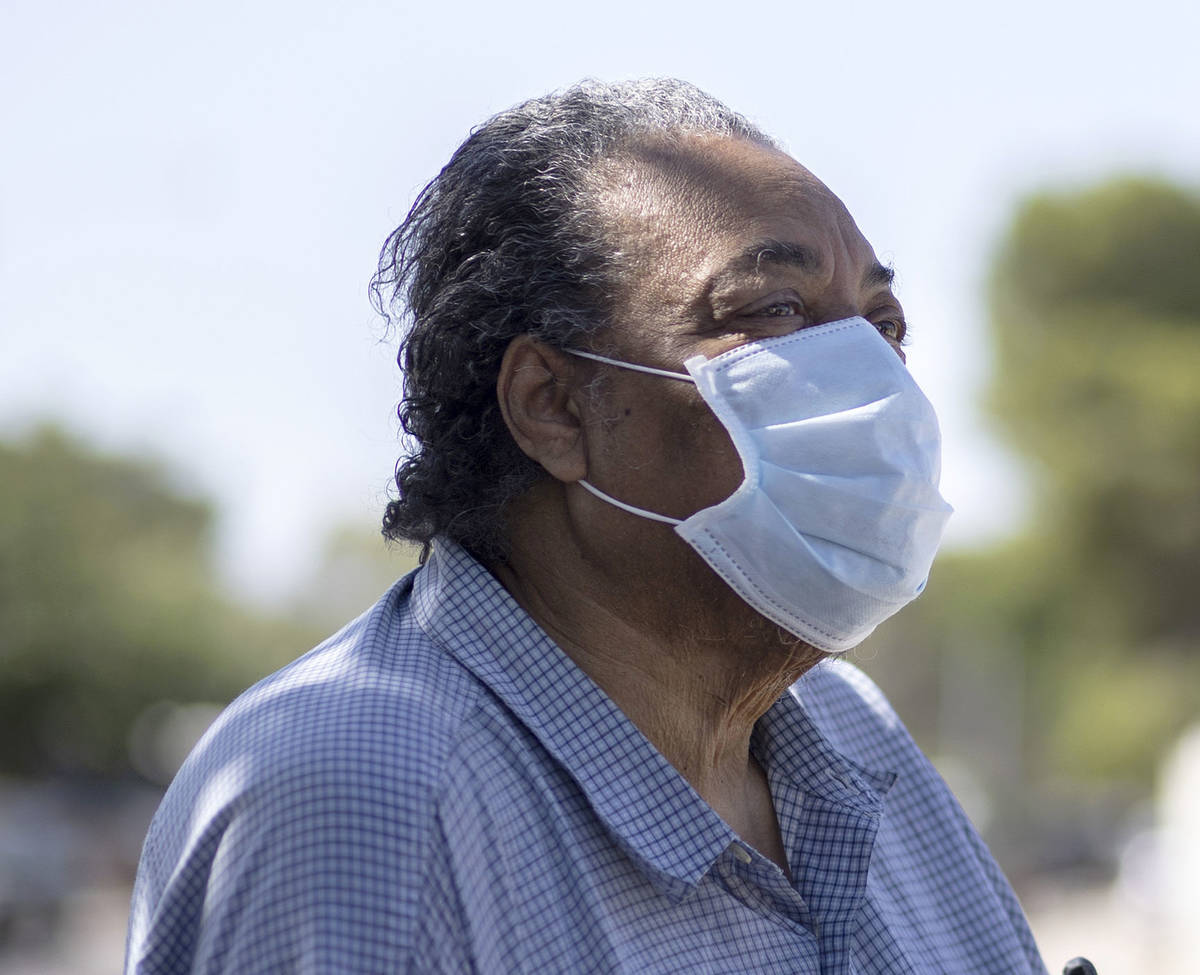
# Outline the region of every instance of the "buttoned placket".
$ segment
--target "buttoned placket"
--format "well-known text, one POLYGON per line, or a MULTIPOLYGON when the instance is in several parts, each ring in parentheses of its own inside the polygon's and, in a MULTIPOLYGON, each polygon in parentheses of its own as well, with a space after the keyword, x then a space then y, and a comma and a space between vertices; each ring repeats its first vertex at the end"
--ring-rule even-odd
POLYGON ((767 772, 770 789, 776 808, 790 811, 780 819, 781 833, 790 866, 791 880, 772 862, 753 850, 750 863, 742 866, 753 875, 764 904, 804 929, 818 944, 821 975, 847 975, 851 971, 849 958, 856 918, 866 895, 868 869, 881 814, 883 797, 893 778, 884 775, 887 785, 864 781, 834 753, 807 756, 815 763, 801 786, 780 756, 771 756, 761 750, 762 738, 755 740, 755 757, 767 772), (837 855, 829 853, 829 836, 837 836, 837 855))
POLYGON ((819 937, 818 927, 803 897, 788 881, 787 877, 777 864, 743 843, 736 841, 729 846, 717 862, 718 876, 726 890, 756 912, 804 933, 819 937))

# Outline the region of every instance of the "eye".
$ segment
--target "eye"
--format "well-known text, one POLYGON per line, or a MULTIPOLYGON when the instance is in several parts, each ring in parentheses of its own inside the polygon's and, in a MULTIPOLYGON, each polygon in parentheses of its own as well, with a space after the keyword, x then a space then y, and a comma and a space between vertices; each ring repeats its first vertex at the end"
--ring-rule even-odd
POLYGON ((750 312, 751 317, 781 318, 802 315, 804 311, 802 303, 793 299, 776 299, 750 312))
POLYGON ((903 320, 895 319, 891 319, 872 323, 884 338, 893 343, 902 343, 906 337, 907 331, 906 325, 903 320))

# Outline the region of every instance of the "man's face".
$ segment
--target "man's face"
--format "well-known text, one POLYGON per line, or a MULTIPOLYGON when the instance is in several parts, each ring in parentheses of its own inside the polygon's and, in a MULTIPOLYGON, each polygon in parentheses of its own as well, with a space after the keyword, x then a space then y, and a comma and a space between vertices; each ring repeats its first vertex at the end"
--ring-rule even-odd
MULTIPOLYGON (((615 325, 596 345, 601 352, 628 361, 683 372, 682 362, 697 353, 711 358, 747 342, 858 315, 874 323, 898 351, 905 332, 903 312, 891 289, 891 271, 881 266, 844 206, 824 185, 788 156, 738 140, 703 138, 679 147, 644 148, 634 160, 612 165, 599 198, 628 271, 624 293, 618 296, 615 325)), ((690 384, 622 370, 605 369, 603 414, 589 434, 589 480, 623 502, 682 519, 729 496, 743 479, 740 461, 723 427, 690 384)))

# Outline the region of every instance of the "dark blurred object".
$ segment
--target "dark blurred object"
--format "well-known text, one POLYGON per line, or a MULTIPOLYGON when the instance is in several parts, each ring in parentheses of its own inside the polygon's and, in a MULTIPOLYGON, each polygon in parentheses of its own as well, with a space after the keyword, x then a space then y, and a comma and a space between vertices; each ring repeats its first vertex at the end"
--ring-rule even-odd
POLYGON ((1098 975, 1097 971, 1090 961, 1082 957, 1076 957, 1067 962, 1063 970, 1063 975, 1098 975))

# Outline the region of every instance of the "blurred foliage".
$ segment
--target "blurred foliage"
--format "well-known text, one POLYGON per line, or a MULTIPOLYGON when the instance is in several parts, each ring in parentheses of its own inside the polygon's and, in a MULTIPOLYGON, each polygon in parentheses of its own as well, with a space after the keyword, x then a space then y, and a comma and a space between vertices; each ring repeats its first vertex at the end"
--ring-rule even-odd
POLYGON ((999 558, 1020 559, 1025 568, 1024 583, 1009 597, 1025 606, 1021 619, 1038 621, 1018 631, 1043 708, 1047 765, 1076 775, 1150 780, 1165 746, 1200 712, 1200 352, 1200 194, 1150 179, 1120 179, 1077 193, 1041 194, 1025 202, 997 253, 990 292, 996 370, 991 397, 992 411, 1014 444, 1037 463, 1034 537, 999 558))
POLYGON ((992 399, 995 414, 1020 449, 1039 462, 1039 528, 1054 535, 1065 567, 1082 568, 1067 594, 1088 617, 1109 616, 1117 640, 1136 639, 1140 646, 1177 642, 1195 648, 1200 631, 1200 397, 1200 197, 1161 183, 1124 179, 1075 196, 1038 196, 1025 205, 998 255, 991 289, 997 372, 992 399))
MULTIPOLYGON (((877 644, 895 644, 877 656, 882 682, 917 701, 915 730, 948 751, 967 722, 948 721, 937 669, 964 658, 977 715, 988 711, 1000 686, 1015 682, 1019 703, 1008 717, 1020 723, 1019 781, 1123 784, 1134 796, 1147 794, 1167 746, 1200 711, 1200 195, 1161 181, 1126 178, 1081 191, 1040 193, 1024 201, 996 249, 989 287, 990 325, 995 354, 988 408, 1012 445, 1030 463, 1034 502, 1028 532, 993 551, 948 554, 938 559, 926 598, 918 601, 877 644)), ((987 764, 992 741, 966 742, 966 751, 987 764)))
POLYGON ((210 557, 211 507, 184 495, 155 464, 99 454, 54 428, 35 430, 21 442, 0 445, 0 772, 26 774, 71 773, 121 775, 129 770, 127 739, 136 718, 149 706, 161 700, 222 702, 319 639, 316 628, 266 618, 233 604, 218 592, 210 557))

